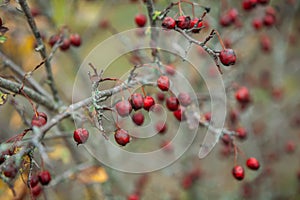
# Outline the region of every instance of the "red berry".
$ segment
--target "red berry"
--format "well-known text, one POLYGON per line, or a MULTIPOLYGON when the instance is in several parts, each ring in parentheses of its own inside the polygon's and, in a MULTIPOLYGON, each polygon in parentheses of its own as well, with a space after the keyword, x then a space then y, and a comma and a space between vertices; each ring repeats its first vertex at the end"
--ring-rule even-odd
POLYGON ((162 92, 157 92, 156 96, 159 101, 164 101, 165 99, 165 94, 162 92))
POLYGON ((260 166, 260 164, 256 158, 252 157, 251 156, 248 160, 247 158, 246 164, 248 168, 254 170, 258 170, 260 166))
POLYGON ((247 132, 245 128, 241 127, 237 128, 236 131, 237 135, 236 136, 240 139, 246 139, 247 137, 247 132))
POLYGON ((139 93, 136 93, 132 94, 129 100, 133 109, 136 110, 141 109, 143 107, 144 101, 144 97, 139 93))
POLYGON ((51 176, 49 172, 50 171, 45 170, 45 171, 40 172, 38 176, 39 180, 42 185, 47 185, 49 184, 51 180, 51 176))
POLYGON ((295 141, 288 141, 285 146, 285 150, 288 154, 289 152, 290 154, 295 152, 296 146, 294 142, 295 141))
POLYGON ((224 145, 228 146, 228 145, 232 143, 232 137, 231 139, 230 135, 227 134, 223 134, 222 138, 221 138, 224 145))
POLYGON ((224 16, 223 14, 220 18, 219 22, 221 26, 226 27, 231 25, 232 24, 232 20, 230 16, 226 14, 224 16))
POLYGON ((135 17, 135 22, 138 27, 144 27, 147 21, 147 19, 146 15, 142 14, 137 14, 135 17))
POLYGON ((58 35, 54 35, 50 37, 48 43, 52 48, 56 42, 60 39, 60 36, 58 35))
POLYGON ((238 12, 237 9, 233 8, 232 8, 228 10, 227 13, 227 14, 230 18, 232 22, 235 22, 238 16, 238 12))
POLYGON ((127 200, 139 200, 140 198, 138 194, 130 194, 127 198, 127 200))
POLYGON ((183 29, 187 29, 191 26, 190 25, 191 20, 189 16, 179 16, 177 20, 176 19, 176 24, 179 28, 183 29))
POLYGON ((12 164, 10 164, 5 167, 3 171, 4 176, 6 176, 8 178, 13 178, 11 179, 15 178, 18 172, 18 169, 16 168, 14 163, 12 164))
POLYGON ((275 17, 276 15, 276 11, 272 6, 268 6, 265 10, 265 14, 267 15, 271 15, 275 17))
POLYGON ((37 112, 32 118, 31 125, 34 126, 40 127, 45 125, 47 122, 47 115, 43 112, 37 112))
POLYGON ((160 76, 157 80, 157 86, 163 91, 168 91, 170 86, 170 82, 168 77, 166 76, 160 76))
POLYGON ((62 44, 60 46, 60 50, 65 51, 69 49, 71 44, 70 39, 66 38, 64 38, 62 44))
POLYGON ((70 35, 70 41, 73 46, 78 47, 81 45, 81 38, 79 34, 75 33, 74 33, 70 35))
POLYGON ((257 2, 257 0, 243 0, 242 5, 243 9, 247 11, 248 11, 252 9, 256 6, 257 2))
POLYGON ((172 76, 176 73, 175 67, 172 65, 166 65, 166 73, 172 76))
POLYGON ((199 33, 201 29, 203 26, 203 22, 201 21, 198 23, 199 19, 200 18, 194 18, 190 23, 190 28, 189 26, 190 29, 193 28, 195 29, 191 31, 194 33, 199 33), (198 24, 197 26, 196 27, 197 22, 198 24))
POLYGON ((252 25, 256 30, 262 29, 261 28, 263 24, 262 25, 262 20, 258 18, 254 19, 253 18, 252 25))
POLYGON ((276 19, 275 16, 267 14, 267 15, 264 16, 263 21, 263 22, 265 26, 269 27, 275 24, 276 19))
POLYGON ((171 111, 176 111, 179 107, 179 102, 177 98, 175 97, 169 97, 168 99, 167 97, 166 104, 167 108, 171 111))
POLYGON ((89 132, 85 129, 83 128, 79 128, 75 130, 73 134, 73 139, 74 137, 75 142, 77 142, 77 145, 82 144, 86 142, 89 136, 89 132))
POLYGON ((32 177, 31 175, 30 184, 31 188, 35 187, 39 182, 39 179, 37 175, 33 175, 32 177))
POLYGON ((270 37, 269 37, 266 35, 265 35, 261 37, 260 40, 261 49, 265 52, 267 52, 267 53, 271 51, 272 49, 272 43, 270 37))
POLYGON ((39 185, 37 185, 31 188, 31 192, 33 196, 34 197, 38 197, 41 193, 42 191, 42 187, 39 185))
POLYGON ((186 120, 186 118, 184 112, 184 108, 181 108, 177 109, 177 110, 173 112, 173 114, 178 121, 182 121, 186 120))
POLYGON ((242 87, 238 89, 235 94, 236 99, 238 102, 243 104, 251 102, 250 101, 250 96, 248 88, 244 87, 242 87))
POLYGON ((144 120, 144 115, 140 112, 135 113, 132 117, 132 119, 135 124, 139 126, 143 124, 144 120))
POLYGON ((104 19, 99 22, 99 27, 103 29, 107 29, 110 25, 110 23, 108 19, 104 19))
POLYGON ((168 152, 172 152, 173 151, 173 147, 170 141, 162 141, 161 146, 160 144, 161 149, 162 147, 164 151, 168 152))
POLYGON ((204 114, 204 118, 207 120, 205 121, 211 121, 211 112, 207 112, 204 114))
POLYGON ((166 132, 167 128, 166 124, 163 122, 158 122, 155 127, 158 132, 158 133, 162 134, 166 132))
POLYGON ((258 3, 264 5, 268 4, 269 2, 269 0, 258 0, 258 3))
POLYGON ((145 110, 149 111, 150 110, 153 105, 154 107, 155 101, 153 98, 154 97, 148 96, 147 95, 144 99, 144 105, 143 106, 145 110))
POLYGON ((176 22, 173 18, 169 17, 165 17, 162 23, 162 27, 168 29, 174 29, 176 24, 176 22))
POLYGON ((114 136, 115 140, 119 145, 124 146, 128 143, 130 142, 130 136, 126 130, 122 129, 118 129, 115 133, 114 136))
POLYGON ((183 187, 183 189, 187 190, 188 189, 192 186, 193 182, 192 177, 188 175, 186 175, 183 179, 181 183, 182 187, 183 187))
POLYGON ((235 178, 238 180, 242 180, 244 179, 245 171, 244 173, 244 168, 242 166, 239 165, 235 166, 232 170, 232 174, 234 177, 235 178))
POLYGON ((191 100, 190 95, 186 92, 180 92, 178 96, 178 98, 180 105, 185 107, 190 105, 192 101, 191 100))
POLYGON ((128 116, 131 112, 132 111, 132 107, 130 103, 128 102, 130 101, 125 100, 121 100, 123 101, 119 101, 115 106, 116 106, 117 113, 122 117, 128 116))
POLYGON ((236 57, 235 52, 231 49, 225 49, 221 51, 219 55, 220 60, 222 64, 226 66, 233 65, 234 65, 236 61, 236 57))

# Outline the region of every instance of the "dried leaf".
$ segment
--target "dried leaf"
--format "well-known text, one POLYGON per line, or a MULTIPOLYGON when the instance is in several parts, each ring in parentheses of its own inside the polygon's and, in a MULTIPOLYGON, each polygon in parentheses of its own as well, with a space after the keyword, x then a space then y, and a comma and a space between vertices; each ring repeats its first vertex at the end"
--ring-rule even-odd
POLYGON ((86 184, 91 183, 102 183, 107 181, 108 180, 108 176, 104 168, 96 166, 94 166, 83 170, 77 175, 77 179, 81 182, 86 184))
POLYGON ((66 164, 70 162, 70 155, 71 157, 69 150, 63 145, 59 144, 53 147, 54 150, 48 153, 49 158, 53 159, 54 160, 62 160, 63 163, 66 164))
POLYGON ((8 96, 9 95, 0 91, 0 106, 5 104, 7 100, 8 96))

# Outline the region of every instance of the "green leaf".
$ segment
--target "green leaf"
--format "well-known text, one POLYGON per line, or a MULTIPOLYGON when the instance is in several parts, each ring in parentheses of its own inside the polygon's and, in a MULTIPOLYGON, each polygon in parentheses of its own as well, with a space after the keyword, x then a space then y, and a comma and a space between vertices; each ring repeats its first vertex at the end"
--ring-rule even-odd
POLYGON ((1 35, 0 38, 0 43, 4 43, 7 39, 5 36, 1 35))

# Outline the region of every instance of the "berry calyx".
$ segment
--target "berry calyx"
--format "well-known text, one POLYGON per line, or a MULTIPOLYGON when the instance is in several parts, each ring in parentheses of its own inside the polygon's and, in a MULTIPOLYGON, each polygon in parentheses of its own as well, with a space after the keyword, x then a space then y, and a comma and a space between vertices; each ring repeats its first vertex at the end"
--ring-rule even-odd
POLYGON ((86 142, 89 136, 89 132, 85 129, 83 128, 79 128, 75 130, 73 134, 73 139, 74 137, 75 142, 77 142, 77 145, 82 144, 86 142))
POLYGON ((76 46, 74 47, 79 47, 81 44, 81 38, 79 34, 75 33, 74 33, 70 35, 70 41, 71 45, 76 46))
POLYGON ((115 105, 117 113, 122 117, 128 116, 131 112, 132 111, 132 107, 130 103, 128 102, 130 101, 125 100, 121 100, 123 101, 120 101, 115 105))
POLYGON ((190 105, 192 101, 191 100, 190 95, 186 92, 180 92, 178 96, 178 98, 180 105, 185 107, 190 105))
POLYGON ((222 64, 226 66, 234 65, 236 61, 236 57, 235 52, 231 49, 225 49, 221 51, 219 55, 219 58, 222 64))
POLYGON ((128 143, 130 142, 130 136, 126 130, 122 129, 118 129, 115 133, 114 136, 115 140, 119 145, 124 146, 128 143))
POLYGON ((146 15, 142 14, 137 14, 135 17, 135 22, 138 27, 144 27, 147 21, 147 19, 146 15))
POLYGON ((239 165, 235 166, 232 170, 232 174, 234 177, 235 178, 238 180, 242 180, 244 179, 245 171, 244 173, 244 168, 242 166, 239 165))
POLYGON ((44 170, 46 171, 41 171, 38 175, 39 180, 42 185, 47 185, 49 184, 51 180, 51 176, 49 172, 50 171, 44 170))
POLYGON ((250 96, 248 88, 244 87, 239 88, 236 92, 235 95, 236 100, 240 103, 245 104, 250 102, 250 96))
POLYGON ((153 105, 154 107, 155 101, 153 98, 154 97, 148 96, 147 95, 144 99, 144 103, 143 108, 148 111, 150 110, 153 105))
POLYGON ((177 98, 175 97, 169 97, 168 99, 167 97, 166 104, 167 108, 171 111, 176 111, 179 107, 179 102, 177 98))
POLYGON ((247 159, 246 164, 248 168, 254 170, 258 170, 260 168, 260 164, 258 160, 256 158, 252 157, 251 157, 247 159))
POLYGON ((170 82, 168 77, 166 76, 160 76, 157 80, 157 86, 163 91, 168 91, 170 86, 170 82))
POLYGON ((38 112, 32 117, 31 124, 32 126, 36 126, 39 127, 44 126, 47 122, 47 117, 46 113, 42 112, 38 112))
POLYGON ((133 113, 132 120, 135 124, 139 126, 143 124, 144 120, 144 115, 140 112, 138 112, 134 114, 133 113))
POLYGON ((176 21, 172 18, 170 17, 165 17, 162 23, 162 27, 168 29, 174 29, 176 25, 176 21))
POLYGON ((142 108, 144 103, 144 97, 139 93, 136 93, 132 94, 129 100, 129 103, 130 101, 132 107, 134 110, 138 110, 142 108))

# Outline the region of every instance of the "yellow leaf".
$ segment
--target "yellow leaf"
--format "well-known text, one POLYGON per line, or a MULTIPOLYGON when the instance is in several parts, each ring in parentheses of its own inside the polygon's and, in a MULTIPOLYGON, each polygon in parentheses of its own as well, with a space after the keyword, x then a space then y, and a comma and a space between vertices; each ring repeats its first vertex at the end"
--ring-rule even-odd
POLYGON ((62 160, 63 163, 66 164, 70 162, 70 156, 71 156, 69 151, 68 148, 67 148, 63 145, 61 144, 59 144, 53 147, 54 150, 48 153, 49 158, 56 160, 62 160))
POLYGON ((25 183, 23 181, 20 175, 19 178, 15 181, 14 185, 14 189, 16 193, 16 196, 14 197, 12 192, 10 188, 8 187, 6 183, 4 183, 1 179, 0 182, 0 199, 11 200, 21 199, 26 193, 27 191, 27 187, 25 183))
POLYGON ((91 183, 102 183, 107 181, 108 180, 108 176, 104 168, 96 166, 94 166, 83 170, 77 174, 77 179, 81 182, 86 184, 91 183))
POLYGON ((13 111, 12 115, 11 116, 9 124, 10 126, 11 127, 15 129, 19 129, 20 127, 23 123, 21 118, 17 111, 13 111))
POLYGON ((8 95, 9 94, 4 93, 0 91, 0 106, 6 103, 8 95))

